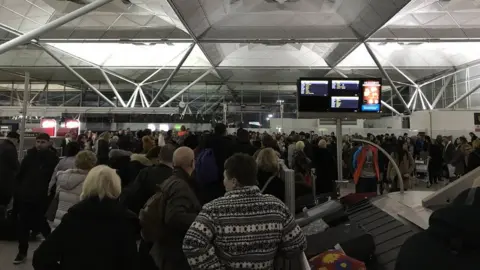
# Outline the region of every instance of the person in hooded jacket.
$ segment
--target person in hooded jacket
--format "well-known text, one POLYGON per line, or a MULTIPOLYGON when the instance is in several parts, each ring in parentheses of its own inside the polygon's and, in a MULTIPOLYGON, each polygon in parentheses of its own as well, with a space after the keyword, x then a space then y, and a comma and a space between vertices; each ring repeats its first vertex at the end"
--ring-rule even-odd
MULTIPOLYGON (((157 165, 141 170, 135 181, 126 188, 122 193, 119 201, 138 216, 140 211, 150 197, 154 195, 161 184, 173 174, 173 154, 176 148, 172 144, 167 144, 160 149, 159 157, 159 162, 157 165)), ((146 270, 157 270, 156 266, 150 254, 151 249, 153 244, 145 241, 144 242, 143 237, 140 241, 139 250, 139 269, 146 270)))
POLYGON ((140 172, 142 170, 147 167, 149 167, 153 165, 152 161, 145 156, 147 155, 141 154, 132 154, 130 157, 130 161, 128 169, 129 177, 127 185, 135 181, 136 178, 140 172))
POLYGON ((58 173, 57 178, 58 179, 57 183, 56 194, 58 194, 58 206, 53 224, 55 229, 60 223, 63 217, 72 206, 79 202, 83 184, 88 173, 97 163, 97 158, 93 152, 85 150, 78 153, 75 157, 75 168, 64 171, 58 173))
POLYGON ((114 169, 101 165, 90 170, 83 184, 80 202, 70 208, 63 218, 60 224, 44 242, 42 242, 34 254, 32 265, 35 270, 119 270, 132 270, 137 269, 138 254, 137 250, 136 237, 139 232, 138 220, 135 215, 126 209, 117 199, 121 191, 121 181, 114 169))
MULTIPOLYGON (((19 166, 17 150, 16 145, 18 142, 19 137, 18 133, 14 132, 9 132, 6 139, 0 145, 0 208, 6 209, 5 208, 10 202, 13 192, 13 187, 16 174, 17 175, 19 166)), ((0 215, 4 212, 0 209, 0 215)))
POLYGON ((414 235, 407 240, 401 248, 398 256, 396 262, 395 270, 418 270, 433 269, 437 270, 468 269, 479 269, 480 263, 480 185, 478 180, 473 186, 473 188, 465 190, 456 197, 451 204, 434 212, 429 219, 429 229, 414 235))
POLYGON ((44 132, 36 136, 36 143, 34 148, 28 150, 27 154, 21 163, 19 172, 17 176, 14 199, 16 210, 18 214, 18 231, 19 251, 14 261, 14 265, 22 263, 26 260, 29 242, 30 231, 41 232, 45 238, 49 236, 51 230, 46 219, 45 214, 49 204, 48 189, 49 183, 54 170, 59 160, 55 152, 50 150, 50 136, 44 132))
POLYGON ((61 159, 55 168, 48 186, 49 193, 54 191, 54 187, 56 186, 58 173, 64 171, 75 168, 75 163, 76 155, 80 152, 81 148, 79 143, 74 141, 70 141, 65 147, 65 157, 61 159))

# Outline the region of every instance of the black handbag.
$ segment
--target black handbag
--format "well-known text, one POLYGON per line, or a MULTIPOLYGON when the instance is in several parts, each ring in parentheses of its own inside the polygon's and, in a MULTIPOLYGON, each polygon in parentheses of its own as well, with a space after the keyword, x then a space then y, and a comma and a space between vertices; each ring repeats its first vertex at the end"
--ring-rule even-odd
POLYGON ((55 197, 52 200, 47 210, 46 215, 47 220, 53 222, 55 218, 59 203, 59 193, 56 193, 55 197))

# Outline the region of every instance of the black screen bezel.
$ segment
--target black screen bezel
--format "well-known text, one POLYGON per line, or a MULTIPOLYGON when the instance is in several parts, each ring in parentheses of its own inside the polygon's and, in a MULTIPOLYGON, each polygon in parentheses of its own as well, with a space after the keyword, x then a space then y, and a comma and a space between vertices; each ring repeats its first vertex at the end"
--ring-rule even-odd
POLYGON ((383 85, 381 78, 299 78, 297 81, 297 111, 301 113, 302 112, 315 113, 344 113, 373 114, 377 114, 381 113, 382 109, 381 104, 379 111, 362 111, 363 97, 363 85, 365 81, 379 81, 380 83, 379 99, 381 102, 381 97, 382 93, 381 89, 383 85), (332 95, 332 81, 336 81, 338 80, 352 80, 359 81, 359 89, 358 93, 359 101, 358 108, 355 110, 343 108, 331 108, 331 96, 343 96, 341 95, 350 96, 351 90, 343 90, 345 92, 341 94, 342 90, 333 90, 334 91, 340 91, 340 94, 332 95), (301 82, 306 80, 311 81, 319 80, 328 81, 328 85, 329 93, 327 96, 303 96, 300 94, 301 88, 301 82))

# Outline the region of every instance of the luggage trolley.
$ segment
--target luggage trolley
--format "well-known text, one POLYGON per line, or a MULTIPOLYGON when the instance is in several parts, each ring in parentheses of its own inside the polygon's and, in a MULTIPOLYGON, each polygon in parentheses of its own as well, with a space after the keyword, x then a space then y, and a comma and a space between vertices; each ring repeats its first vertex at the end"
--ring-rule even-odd
POLYGON ((428 169, 430 158, 427 156, 420 155, 422 156, 420 158, 415 160, 415 179, 416 177, 415 185, 418 185, 418 181, 425 182, 423 183, 428 183, 429 181, 429 173, 428 169))

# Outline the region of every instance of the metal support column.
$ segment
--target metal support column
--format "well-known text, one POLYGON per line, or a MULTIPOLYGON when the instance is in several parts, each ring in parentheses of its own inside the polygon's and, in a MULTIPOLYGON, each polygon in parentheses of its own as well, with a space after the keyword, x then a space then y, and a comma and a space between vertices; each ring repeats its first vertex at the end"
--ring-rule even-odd
MULTIPOLYGON (((168 105, 169 104, 179 96, 181 95, 204 78, 206 76, 210 74, 213 70, 213 68, 211 68, 204 73, 194 81, 188 85, 183 89, 169 99, 160 106, 162 108, 168 105)), ((156 97, 158 96, 160 92, 158 92, 156 97)), ((155 96, 154 99, 152 100, 152 104, 155 99, 155 96)))
POLYGON ((34 39, 69 22, 74 20, 81 16, 86 14, 114 0, 98 0, 96 1, 77 9, 76 10, 61 17, 40 27, 22 35, 5 43, 0 46, 0 55, 7 51, 17 46, 29 43, 34 39))
POLYGON ((284 106, 283 101, 280 105, 280 111, 281 125, 281 129, 283 133, 283 118, 284 110, 284 106))
POLYGON ((433 107, 430 103, 421 89, 419 87, 419 92, 422 99, 423 97, 423 99, 431 111, 433 108, 433 107))
POLYGON ((66 63, 51 52, 48 49, 41 45, 39 45, 43 50, 70 72, 84 83, 98 95, 108 103, 114 107, 116 107, 116 104, 114 103, 105 96, 95 87, 91 84, 84 78, 72 68, 66 64, 66 63))
POLYGON ((226 126, 227 124, 227 111, 228 109, 227 104, 224 100, 223 105, 223 122, 226 126))
POLYGON ((480 85, 478 85, 466 93, 461 96, 457 99, 447 106, 445 107, 448 109, 453 107, 466 98, 475 92, 479 89, 480 89, 480 85))
POLYGON ((385 107, 394 113, 399 116, 402 116, 402 114, 400 113, 387 103, 382 100, 381 103, 381 105, 385 107))
MULTIPOLYGON (((184 55, 176 67, 172 72, 168 78, 164 83, 160 89, 157 93, 153 98, 150 104, 154 104, 152 103, 158 99, 158 98, 171 82, 174 77, 178 72, 190 54, 193 50, 195 46, 195 43, 193 43, 188 50, 184 55)), ((212 72, 209 69, 208 73, 212 72)), ((159 107, 163 107, 163 103, 162 105, 159 107)))
POLYGON ((415 101, 418 93, 418 88, 417 88, 414 93, 411 97, 409 102, 408 105, 409 109, 412 104, 413 101, 414 103, 414 99, 415 101))
POLYGON ((30 100, 29 95, 30 97, 30 74, 29 72, 25 72, 23 102, 22 113, 22 117, 20 127, 20 131, 19 152, 19 160, 22 160, 24 155, 24 151, 25 133, 26 122, 28 106, 30 100))
POLYGON ((114 93, 117 99, 121 104, 123 107, 127 107, 127 106, 122 98, 113 84, 106 73, 102 70, 100 70, 105 79, 110 87, 114 93))
POLYGON ((342 149, 343 147, 343 143, 342 124, 342 119, 336 119, 336 126, 337 146, 337 150, 336 148, 337 156, 337 169, 338 181, 343 181, 343 166, 342 161, 343 161, 342 157, 343 153, 342 149))
POLYGON ((404 105, 406 109, 407 112, 410 113, 410 110, 407 104, 396 87, 394 83, 381 64, 375 55, 372 50, 367 43, 364 43, 364 45, 370 55, 376 64, 383 76, 386 78, 390 85, 392 89, 396 93, 398 97, 404 105))
POLYGON ((450 83, 453 77, 454 76, 449 76, 445 81, 436 97, 432 103, 432 108, 436 108, 435 107, 443 95, 443 94, 450 83))

